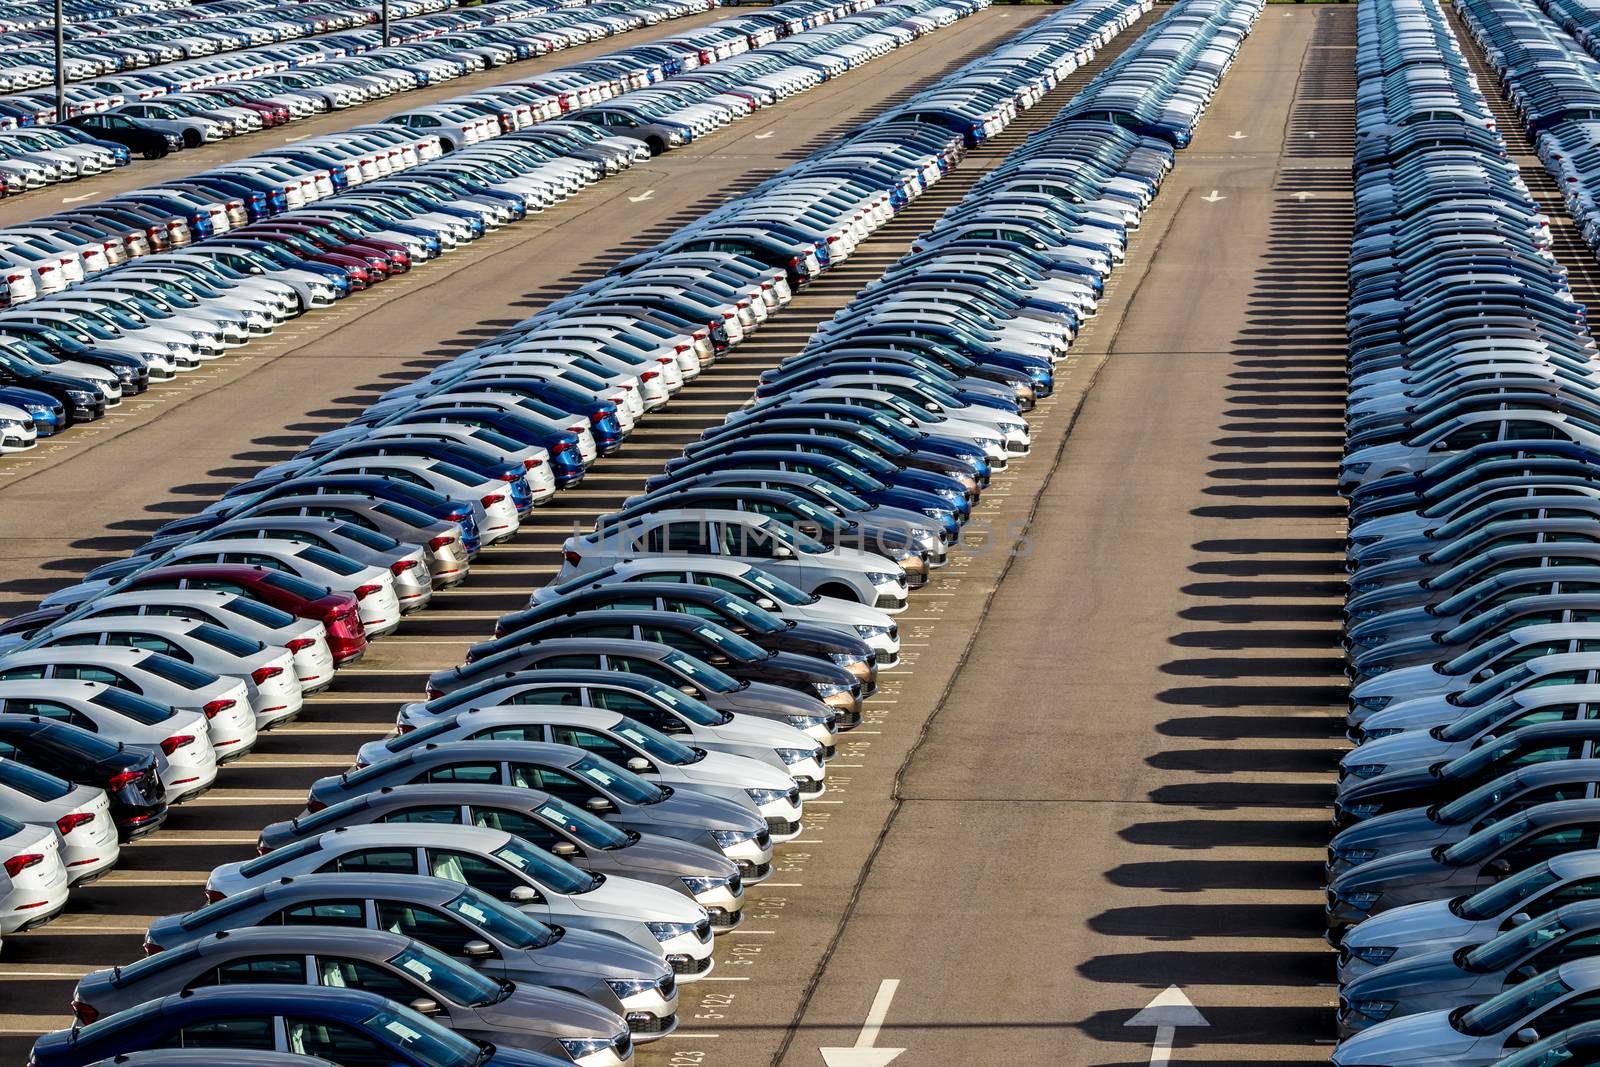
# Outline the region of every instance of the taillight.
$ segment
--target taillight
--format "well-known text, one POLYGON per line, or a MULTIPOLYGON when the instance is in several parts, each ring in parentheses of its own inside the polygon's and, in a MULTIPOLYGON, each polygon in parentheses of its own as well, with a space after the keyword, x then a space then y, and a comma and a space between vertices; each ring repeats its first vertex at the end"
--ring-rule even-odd
POLYGON ((208 720, 213 718, 223 711, 233 708, 237 702, 230 699, 220 699, 208 702, 203 706, 203 710, 208 720))
POLYGON ((258 686, 271 678, 281 675, 283 672, 281 667, 272 666, 255 669, 251 674, 251 678, 258 686))
POLYGON ((315 640, 307 638, 299 638, 288 641, 286 647, 292 654, 315 646, 315 640))
POLYGON ((44 855, 36 853, 25 853, 12 856, 4 861, 4 867, 8 876, 14 879, 19 876, 22 871, 44 862, 44 855))
POLYGON ((74 999, 71 1003, 72 1012, 80 1022, 86 1025, 94 1022, 99 1018, 99 1013, 93 1006, 74 999))
POLYGON ((390 568, 393 575, 399 576, 405 572, 418 566, 418 561, 411 559, 404 559, 391 564, 390 568))
POLYGON ((566 562, 575 566, 581 563, 582 558, 580 553, 569 549, 564 549, 562 554, 566 562))
POLYGON ((321 801, 313 798, 308 800, 307 809, 307 813, 315 813, 324 809, 327 805, 321 801))
POLYGON ((373 594, 380 592, 382 588, 381 585, 369 584, 358 586, 354 591, 355 597, 359 600, 363 600, 373 594))
POLYGON ((258 856, 268 855, 271 850, 262 839, 258 839, 256 850, 258 856))
POLYGON ((397 734, 404 735, 414 731, 416 727, 409 723, 402 723, 397 725, 397 734))
POLYGON ((114 774, 108 781, 107 788, 109 793, 115 793, 130 785, 137 783, 144 777, 145 771, 127 771, 114 774))
POLYGON ((575 444, 572 442, 561 441, 554 444, 550 450, 553 455, 564 453, 574 448, 575 444))
POLYGON ((440 535, 430 539, 429 544, 429 548, 436 552, 455 542, 456 538, 452 535, 440 535))
POLYGON ((489 507, 500 502, 505 499, 504 494, 487 494, 481 498, 480 502, 485 507, 489 507))
POLYGON ((176 735, 165 739, 160 743, 160 747, 166 755, 170 756, 178 749, 195 741, 195 737, 191 735, 176 735))
POLYGON ((532 470, 542 466, 544 462, 542 459, 534 458, 526 458, 524 461, 525 470, 532 470))
POLYGON ((658 377, 658 372, 653 370, 648 370, 643 372, 639 375, 641 382, 648 382, 658 377))
POLYGON ((204 892, 205 899, 208 904, 216 903, 226 898, 225 894, 213 889, 207 888, 204 892))
POLYGON ((152 956, 164 951, 163 947, 148 940, 145 940, 142 945, 142 949, 146 956, 152 956))
POLYGON ((79 812, 62 816, 55 821, 60 834, 67 835, 77 827, 94 821, 96 817, 93 812, 79 812))

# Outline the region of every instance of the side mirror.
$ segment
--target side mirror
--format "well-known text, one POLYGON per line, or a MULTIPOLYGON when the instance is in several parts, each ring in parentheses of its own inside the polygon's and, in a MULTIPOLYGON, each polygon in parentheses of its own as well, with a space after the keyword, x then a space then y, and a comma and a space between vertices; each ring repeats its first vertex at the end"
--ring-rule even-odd
POLYGON ((584 808, 592 813, 608 813, 615 810, 614 806, 608 799, 601 797, 594 797, 585 802, 584 808))
POLYGON ((1512 866, 1509 860, 1503 857, 1499 857, 1491 861, 1485 866, 1484 871, 1495 875, 1500 876, 1510 873, 1512 866))
POLYGON ((509 896, 511 900, 518 903, 528 903, 540 901, 541 897, 537 890, 527 885, 518 885, 511 888, 509 896))
POLYGON ((1513 1039, 1519 1044, 1526 1045, 1535 1043, 1540 1039, 1540 1035, 1536 1029, 1532 1027, 1524 1027, 1516 1032, 1513 1039))
POLYGON ((694 686, 685 684, 678 687, 680 692, 690 696, 698 698, 702 695, 699 689, 694 686))
POLYGON ((462 948, 463 954, 471 958, 483 958, 492 956, 494 950, 488 942, 481 940, 473 940, 465 943, 462 948))
POLYGON ((713 665, 718 666, 727 666, 730 662, 729 658, 724 654, 717 653, 709 656, 707 661, 713 665))
POLYGON ((1520 912, 1513 914, 1510 918, 1510 922, 1514 925, 1521 925, 1531 921, 1532 916, 1525 912, 1520 912))
POLYGON ((551 853, 559 857, 569 857, 578 855, 579 851, 577 847, 570 842, 562 841, 554 844, 550 849, 551 853))
POLYGON ((773 611, 777 610, 778 606, 776 602, 767 597, 763 597, 756 600, 756 605, 764 610, 773 611))
POLYGON ((1514 982, 1522 982, 1539 975, 1539 970, 1535 965, 1531 964, 1524 964, 1511 971, 1508 977, 1514 982))
POLYGON ((935 403, 931 402, 926 402, 923 406, 926 411, 933 412, 937 412, 939 409, 935 403))
POLYGON ((642 757, 636 757, 629 758, 626 765, 628 770, 638 773, 644 773, 651 770, 652 766, 648 760, 642 757))
POLYGON ((774 547, 774 558, 779 559, 793 559, 795 554, 791 548, 785 545, 778 545, 774 547))
POLYGON ((439 1014, 442 1010, 441 1006, 434 998, 420 997, 411 1001, 409 1006, 419 1014, 431 1016, 439 1014))

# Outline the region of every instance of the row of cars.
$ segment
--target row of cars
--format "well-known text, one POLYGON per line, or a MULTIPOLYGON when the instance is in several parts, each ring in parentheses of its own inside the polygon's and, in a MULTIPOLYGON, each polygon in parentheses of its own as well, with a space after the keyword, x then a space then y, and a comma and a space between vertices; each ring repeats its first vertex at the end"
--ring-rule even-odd
MULTIPOLYGON (((893 617, 954 541, 992 472, 1028 453, 1025 412, 1041 394, 1173 156, 1172 143, 1085 119, 1059 124, 966 199, 908 255, 766 379, 751 405, 710 430, 645 493, 565 547, 563 573, 458 666, 429 677, 426 698, 399 709, 396 735, 362 746, 350 771, 315 782, 304 814, 263 829, 256 857, 213 870, 205 908, 152 923, 143 962, 85 976, 73 998, 84 1027, 43 1037, 32 1054, 37 1067, 84 1063, 129 1049, 181 1044, 321 1055, 333 1063, 546 1064, 530 1048, 590 1066, 626 1062, 633 1043, 671 1031, 678 986, 710 973, 713 937, 740 924, 743 885, 770 877, 774 846, 803 832, 804 803, 826 792, 826 763, 900 645, 893 617), (983 232, 1017 213, 1036 216, 1021 231, 983 232)), ((579 349, 620 386, 608 412, 620 433, 769 317, 959 161, 1150 8, 1137 0, 1091 0, 1051 17, 540 314, 494 338, 415 387, 403 388, 178 533, 192 546, 230 543, 224 522, 256 524, 300 506, 342 506, 397 490, 321 472, 344 458, 500 451, 507 462, 528 458, 530 420, 579 349)), ((1259 5, 1190 0, 1169 16, 1207 37, 1248 27, 1259 5)), ((936 25, 963 9, 905 4, 904 18, 936 25)), ((1195 88, 1188 68, 1169 79, 1195 88)))
POLYGON ((55 124, 54 98, 46 93, 0 96, 0 194, 30 191, 49 184, 91 176, 127 163, 134 154, 149 159, 432 85, 711 7, 708 3, 630 5, 619 3, 557 4, 544 0, 501 0, 495 5, 411 20, 399 43, 384 48, 377 29, 279 45, 74 84, 67 89, 67 117, 55 124))
MULTIPOLYGON (((0 318, 0 451, 19 451, 76 421, 96 418, 125 395, 193 368, 307 310, 322 308, 549 205, 661 148, 682 144, 936 28, 856 0, 846 4, 805 3, 701 26, 669 42, 629 49, 544 74, 537 83, 509 83, 383 123, 301 141, 196 174, 65 211, 0 233, 0 287, 15 305, 0 318), (448 138, 481 127, 475 142, 447 153, 448 138), (570 110, 562 121, 539 122, 563 106, 570 110), (750 40, 771 38, 752 52, 750 40)), ((669 5, 678 13, 695 7, 691 1, 669 5)))
MULTIPOLYGON (((1551 219, 1524 182, 1445 16, 1436 0, 1398 0, 1359 9, 1354 219, 1348 312, 1350 389, 1340 487, 1350 503, 1344 642, 1348 653, 1350 750, 1341 761, 1325 906, 1340 982, 1335 1063, 1347 1067, 1591 1063, 1600 1040, 1600 813, 1599 688, 1600 552, 1600 408, 1594 404, 1596 343, 1551 247, 1551 219)), ((1531 4, 1467 0, 1454 5, 1533 126, 1593 89, 1587 61, 1531 4)))

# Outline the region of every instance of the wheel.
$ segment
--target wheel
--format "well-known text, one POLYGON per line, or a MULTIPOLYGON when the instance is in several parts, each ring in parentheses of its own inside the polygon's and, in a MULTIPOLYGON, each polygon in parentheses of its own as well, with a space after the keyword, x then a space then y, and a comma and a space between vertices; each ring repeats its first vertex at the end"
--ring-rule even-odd
POLYGON ((168 150, 163 146, 146 148, 142 153, 143 158, 147 160, 154 160, 162 158, 168 154, 168 150))
POLYGON ((862 603, 861 599, 854 589, 837 583, 829 583, 812 591, 817 595, 851 602, 862 603))
POLYGON ((663 154, 666 150, 666 144, 664 140, 658 137, 654 136, 647 138, 646 142, 653 157, 663 154))
POLYGON ((183 135, 185 146, 191 149, 199 147, 202 142, 201 135, 196 131, 191 129, 185 131, 183 135))

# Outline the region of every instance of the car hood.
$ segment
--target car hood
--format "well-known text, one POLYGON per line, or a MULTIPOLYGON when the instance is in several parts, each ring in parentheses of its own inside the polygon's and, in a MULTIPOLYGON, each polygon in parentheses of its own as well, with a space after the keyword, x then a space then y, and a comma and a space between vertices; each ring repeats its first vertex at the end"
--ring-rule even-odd
POLYGON ((672 767, 669 778, 663 775, 663 780, 688 784, 727 786, 743 789, 749 788, 786 789, 793 787, 793 778, 775 768, 751 758, 708 750, 696 763, 672 767))
POLYGON ((1383 765, 1390 771, 1430 766, 1438 762, 1451 760, 1471 750, 1472 741, 1445 742, 1434 738, 1428 730, 1414 729, 1368 741, 1344 755, 1340 763, 1347 768, 1365 765, 1383 765))
POLYGON ((703 910, 685 895, 667 887, 621 877, 607 877, 596 889, 567 898, 572 907, 585 914, 645 922, 696 923, 704 916, 703 910))
POLYGON ((546 1034, 559 1038, 610 1038, 621 1032, 625 1025, 617 1015, 581 996, 552 989, 519 985, 516 991, 500 1002, 469 1009, 489 1030, 518 1031, 546 1034))
POLYGON ((739 871, 737 865, 719 853, 698 845, 654 835, 646 835, 627 847, 597 853, 609 867, 624 875, 633 870, 670 873, 682 876, 730 877, 739 871))
POLYGON ((1450 1026, 1447 1011, 1436 1011, 1389 1020, 1354 1035, 1342 1043, 1333 1056, 1333 1063, 1339 1067, 1409 1062, 1425 1053, 1431 1059, 1466 1054, 1477 1040, 1460 1033, 1450 1026))
POLYGON ((642 825, 647 820, 661 825, 696 828, 723 828, 743 830, 760 830, 766 828, 765 820, 758 813, 753 803, 714 796, 687 789, 675 789, 671 796, 657 804, 629 808, 627 815, 643 814, 642 825))
MULTIPOLYGON (((662 955, 625 939, 607 934, 573 928, 564 928, 561 937, 549 945, 528 951, 527 956, 531 966, 541 971, 563 969, 591 975, 601 980, 663 976, 669 971, 662 955)), ((507 964, 510 971, 519 970, 514 957, 507 957, 507 964)))
POLYGON ((834 712, 832 708, 814 696, 784 686, 760 682, 750 682, 747 686, 734 692, 709 694, 706 702, 718 710, 737 712, 814 716, 832 716, 834 712))
POLYGON ((1495 976, 1468 972, 1455 963, 1456 950, 1447 948, 1426 952, 1379 966, 1345 983, 1340 995, 1349 1003, 1365 1000, 1396 1000, 1425 993, 1431 997, 1444 993, 1463 990, 1495 976))
POLYGON ((1417 885, 1439 881, 1452 869, 1440 866, 1428 850, 1418 849, 1375 859, 1357 866, 1335 878, 1329 887, 1329 892, 1344 896, 1366 889, 1377 889, 1396 884, 1417 885))

